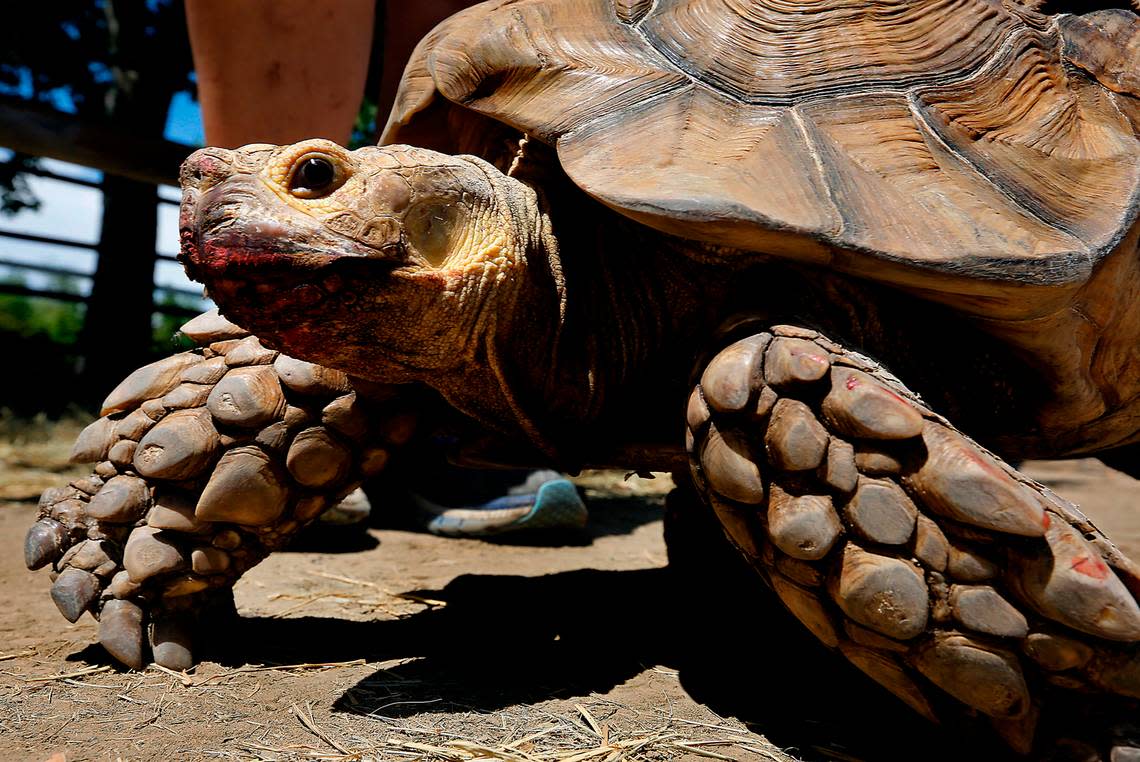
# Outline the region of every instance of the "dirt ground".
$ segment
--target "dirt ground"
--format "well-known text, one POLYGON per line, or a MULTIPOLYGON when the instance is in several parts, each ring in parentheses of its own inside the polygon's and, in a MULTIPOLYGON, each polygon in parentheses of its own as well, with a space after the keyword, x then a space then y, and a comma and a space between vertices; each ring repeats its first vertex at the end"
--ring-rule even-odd
MULTIPOLYGON (((550 545, 447 539, 387 528, 324 530, 262 563, 236 586, 239 619, 200 653, 206 660, 190 674, 121 671, 94 645, 97 624, 88 616, 69 626, 50 602, 48 572, 28 573, 22 565, 22 540, 41 489, 69 478, 64 458, 73 430, 45 428, 0 437, 0 635, 0 760, 463 760, 472 759, 592 761, 619 760, 962 759, 960 740, 914 719, 896 701, 809 640, 733 562, 680 575, 667 568, 661 518, 666 479, 622 481, 609 474, 582 479, 592 512, 588 532, 550 545)), ((1026 464, 1030 474, 1077 502, 1130 554, 1140 558, 1140 484, 1095 461, 1026 464)))

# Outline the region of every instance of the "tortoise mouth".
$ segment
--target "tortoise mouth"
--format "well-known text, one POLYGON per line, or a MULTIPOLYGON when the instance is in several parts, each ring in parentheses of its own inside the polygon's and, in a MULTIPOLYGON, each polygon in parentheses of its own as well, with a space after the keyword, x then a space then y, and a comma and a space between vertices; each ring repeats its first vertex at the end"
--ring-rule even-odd
POLYGON ((211 273, 202 281, 215 300, 227 298, 239 299, 251 305, 267 306, 272 303, 283 303, 300 306, 312 305, 329 298, 335 298, 348 302, 356 301, 352 295, 362 290, 382 290, 388 279, 399 267, 395 262, 349 262, 347 257, 331 257, 323 266, 302 268, 279 267, 271 263, 233 266, 223 272, 211 273), (367 266, 368 273, 360 273, 361 266, 367 266))
POLYGON ((310 323, 316 319, 315 307, 320 314, 331 314, 356 302, 359 289, 384 288, 390 274, 400 264, 327 229, 320 221, 282 204, 256 183, 237 177, 202 192, 195 188, 184 189, 180 212, 180 261, 190 278, 204 284, 209 295, 228 316, 257 333, 277 330, 283 325, 310 323))
POLYGON ((244 316, 279 318, 294 311, 308 310, 327 301, 336 294, 336 290, 328 288, 319 278, 303 277, 289 273, 230 273, 211 278, 206 285, 209 296, 227 311, 244 316))
POLYGON ((180 209, 180 261, 191 279, 202 282, 213 292, 222 281, 257 281, 274 288, 288 281, 311 280, 315 272, 341 259, 359 259, 389 266, 381 253, 330 230, 317 219, 284 205, 253 178, 238 176, 203 191, 190 187, 184 189, 180 209))

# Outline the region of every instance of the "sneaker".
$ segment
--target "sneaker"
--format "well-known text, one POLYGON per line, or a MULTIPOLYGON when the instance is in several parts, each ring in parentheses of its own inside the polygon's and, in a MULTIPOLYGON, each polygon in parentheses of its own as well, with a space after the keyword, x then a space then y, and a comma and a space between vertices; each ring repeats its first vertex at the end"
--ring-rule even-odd
POLYGON ((356 488, 337 503, 324 511, 317 520, 324 524, 340 526, 364 525, 371 515, 371 503, 362 488, 356 488))
MULTIPOLYGON (((437 535, 455 537, 477 537, 524 530, 581 530, 587 523, 588 511, 575 486, 560 473, 548 470, 527 472, 499 472, 502 489, 497 490, 498 497, 481 502, 449 506, 433 500, 423 494, 412 493, 412 500, 425 515, 427 531, 437 535), (526 477, 520 482, 508 485, 505 481, 516 481, 523 473, 526 477)), ((485 471, 479 478, 486 487, 487 476, 485 471)))

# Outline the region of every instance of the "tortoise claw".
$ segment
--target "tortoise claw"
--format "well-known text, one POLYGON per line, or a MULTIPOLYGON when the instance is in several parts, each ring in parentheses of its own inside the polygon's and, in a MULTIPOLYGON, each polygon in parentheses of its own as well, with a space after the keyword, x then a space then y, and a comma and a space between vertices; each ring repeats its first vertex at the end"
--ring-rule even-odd
POLYGON ((74 568, 67 568, 57 578, 51 590, 51 596, 57 607, 68 621, 74 623, 92 604, 98 598, 101 588, 98 578, 89 572, 74 568))
POLYGON ((100 616, 99 641, 112 657, 129 668, 138 670, 144 667, 143 613, 141 608, 133 602, 125 600, 110 600, 104 605, 100 616))
POLYGON ((60 523, 50 519, 41 519, 29 529, 25 538, 24 552, 27 569, 35 570, 59 559, 67 548, 68 532, 60 523))
POLYGON ((184 618, 175 616, 161 618, 155 621, 151 635, 151 644, 154 663, 172 670, 183 671, 191 668, 195 662, 192 649, 192 641, 189 624, 184 618))

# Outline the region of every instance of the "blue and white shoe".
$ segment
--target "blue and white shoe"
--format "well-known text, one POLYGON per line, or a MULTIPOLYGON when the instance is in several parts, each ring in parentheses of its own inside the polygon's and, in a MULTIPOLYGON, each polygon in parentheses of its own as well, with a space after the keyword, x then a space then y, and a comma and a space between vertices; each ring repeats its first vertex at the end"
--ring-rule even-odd
POLYGON ((562 475, 552 470, 531 471, 521 483, 507 488, 501 496, 478 504, 453 507, 439 504, 420 494, 412 494, 413 501, 427 515, 427 531, 437 535, 455 537, 478 537, 518 531, 582 530, 588 521, 588 511, 575 486, 562 475))
POLYGON ((328 525, 345 526, 364 525, 369 519, 372 507, 368 497, 361 488, 356 488, 337 503, 327 509, 319 516, 318 521, 328 525))

